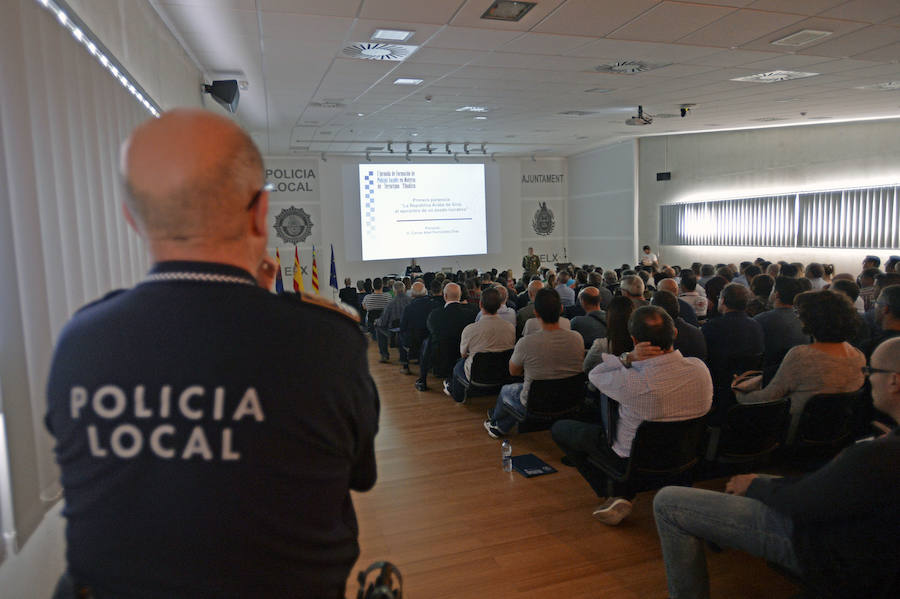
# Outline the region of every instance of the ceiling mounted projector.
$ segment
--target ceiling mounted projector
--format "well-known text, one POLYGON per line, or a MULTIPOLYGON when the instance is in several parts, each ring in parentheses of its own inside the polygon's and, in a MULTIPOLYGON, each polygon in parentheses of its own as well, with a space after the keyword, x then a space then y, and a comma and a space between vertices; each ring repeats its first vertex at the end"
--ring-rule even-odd
POLYGON ((239 101, 239 88, 237 79, 230 79, 228 80, 215 80, 211 84, 202 86, 204 93, 209 93, 215 101, 228 111, 232 113, 236 112, 239 101))
POLYGON ((625 124, 635 126, 639 126, 650 125, 653 121, 653 117, 648 114, 644 114, 642 106, 638 106, 638 115, 630 118, 625 121, 625 124))

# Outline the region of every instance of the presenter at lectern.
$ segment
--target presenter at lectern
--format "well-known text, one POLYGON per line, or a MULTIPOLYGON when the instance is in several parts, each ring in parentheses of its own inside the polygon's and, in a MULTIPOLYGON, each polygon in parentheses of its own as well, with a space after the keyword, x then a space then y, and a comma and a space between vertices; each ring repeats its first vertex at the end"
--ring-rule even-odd
POLYGON ((405 276, 410 276, 417 273, 422 273, 421 267, 417 264, 415 258, 412 258, 409 266, 407 266, 405 276))
POLYGON ((523 257, 522 262, 522 266, 525 272, 525 277, 531 277, 539 272, 541 264, 540 258, 534 254, 533 247, 528 247, 528 254, 523 257))

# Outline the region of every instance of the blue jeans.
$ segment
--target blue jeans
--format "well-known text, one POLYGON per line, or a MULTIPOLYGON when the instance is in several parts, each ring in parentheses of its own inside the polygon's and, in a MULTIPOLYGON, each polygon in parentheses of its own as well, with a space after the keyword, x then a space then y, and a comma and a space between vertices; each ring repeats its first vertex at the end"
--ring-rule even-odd
POLYGON ((492 413, 492 425, 504 433, 508 433, 520 422, 524 421, 526 417, 526 407, 521 403, 520 398, 525 383, 511 383, 503 386, 498 396, 497 401, 492 413))
POLYGON ((455 365, 452 371, 450 379, 449 388, 451 395, 456 402, 462 403, 465 398, 465 389, 463 385, 459 383, 458 378, 468 383, 468 377, 466 376, 464 367, 466 358, 460 358, 455 365))
POLYGON ((704 551, 704 541, 710 541, 720 546, 738 549, 777 564, 800 577, 801 569, 792 544, 793 522, 791 518, 779 513, 757 500, 745 497, 700 489, 680 487, 666 487, 658 492, 654 500, 654 513, 663 553, 670 599, 709 599, 709 582, 704 551))

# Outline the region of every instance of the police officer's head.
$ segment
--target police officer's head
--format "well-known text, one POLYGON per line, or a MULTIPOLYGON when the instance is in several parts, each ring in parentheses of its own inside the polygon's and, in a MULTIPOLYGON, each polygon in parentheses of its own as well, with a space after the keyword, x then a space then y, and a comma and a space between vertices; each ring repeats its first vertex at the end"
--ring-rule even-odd
POLYGON ((122 148, 122 171, 128 191, 126 203, 126 218, 147 241, 154 259, 205 259, 236 264, 255 272, 262 258, 267 240, 268 193, 264 190, 263 161, 251 138, 233 122, 204 110, 172 110, 136 128, 122 148))

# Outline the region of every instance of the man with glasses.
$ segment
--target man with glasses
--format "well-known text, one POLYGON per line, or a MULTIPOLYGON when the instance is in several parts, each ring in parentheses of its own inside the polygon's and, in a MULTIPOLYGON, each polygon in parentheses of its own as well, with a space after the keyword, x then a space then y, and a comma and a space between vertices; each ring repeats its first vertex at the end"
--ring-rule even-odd
MULTIPOLYGON (((753 474, 734 476, 726 485, 725 493, 683 487, 666 487, 655 496, 654 507, 671 599, 709 598, 709 583, 704 552, 705 540, 720 546, 739 549, 773 562, 802 579, 813 597, 897 597, 900 564, 900 435, 896 428, 876 440, 863 441, 849 447, 818 471, 797 478, 774 478, 753 474)), ((862 367, 871 384, 875 408, 891 417, 895 423, 900 420, 900 337, 884 341, 873 353, 870 366, 862 367)))
POLYGON ((68 573, 61 580, 55 597, 344 597, 345 580, 359 553, 357 523, 349 491, 371 489, 376 479, 374 443, 380 404, 367 366, 367 345, 355 318, 318 296, 299 293, 279 297, 259 287, 256 280, 267 246, 268 193, 263 184, 263 161, 251 138, 232 122, 205 111, 177 110, 137 127, 124 147, 122 168, 127 191, 125 217, 145 241, 155 266, 133 289, 115 292, 79 311, 60 334, 49 376, 47 425, 55 439, 65 498, 68 573))

